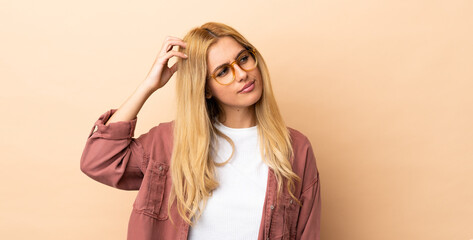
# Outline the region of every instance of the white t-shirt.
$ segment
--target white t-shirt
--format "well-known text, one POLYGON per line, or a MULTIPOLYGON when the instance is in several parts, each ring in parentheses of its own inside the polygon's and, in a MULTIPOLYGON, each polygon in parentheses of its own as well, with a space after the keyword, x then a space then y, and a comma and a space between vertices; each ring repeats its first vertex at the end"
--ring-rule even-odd
MULTIPOLYGON (((214 125, 222 132, 233 140, 235 147, 235 151, 233 157, 225 166, 216 168, 217 178, 220 184, 218 188, 214 190, 212 195, 208 200, 203 213, 194 227, 190 227, 189 232, 188 239, 192 240, 233 239, 245 240, 243 239, 253 240, 258 238, 259 229, 262 216, 267 184, 268 170, 268 166, 262 161, 259 146, 259 142, 257 130, 257 126, 246 128, 230 128, 218 122, 214 125)), ((224 162, 230 157, 232 150, 231 144, 219 135, 216 144, 218 151, 215 152, 214 160, 218 162, 224 162)))

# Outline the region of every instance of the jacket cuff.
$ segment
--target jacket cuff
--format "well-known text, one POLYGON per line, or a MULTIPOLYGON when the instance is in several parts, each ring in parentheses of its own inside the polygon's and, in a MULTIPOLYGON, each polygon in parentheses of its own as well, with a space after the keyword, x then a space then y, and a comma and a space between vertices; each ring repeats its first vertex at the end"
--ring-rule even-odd
POLYGON ((122 139, 133 138, 137 120, 137 117, 131 120, 127 121, 120 121, 111 123, 108 125, 104 125, 110 118, 118 109, 111 109, 104 113, 103 113, 95 123, 89 135, 89 139, 91 136, 110 139, 122 139))

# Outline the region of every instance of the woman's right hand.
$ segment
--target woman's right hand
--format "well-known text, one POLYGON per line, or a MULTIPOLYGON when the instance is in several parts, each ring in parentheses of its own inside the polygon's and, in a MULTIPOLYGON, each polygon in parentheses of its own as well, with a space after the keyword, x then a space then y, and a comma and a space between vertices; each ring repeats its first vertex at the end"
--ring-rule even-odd
POLYGON ((172 50, 173 46, 179 46, 184 48, 188 45, 181 39, 176 37, 171 36, 167 36, 158 55, 145 80, 144 83, 153 92, 162 87, 166 84, 173 74, 178 70, 177 66, 177 62, 172 66, 168 68, 168 62, 170 58, 174 56, 183 58, 187 58, 187 55, 183 53, 178 51, 172 50))

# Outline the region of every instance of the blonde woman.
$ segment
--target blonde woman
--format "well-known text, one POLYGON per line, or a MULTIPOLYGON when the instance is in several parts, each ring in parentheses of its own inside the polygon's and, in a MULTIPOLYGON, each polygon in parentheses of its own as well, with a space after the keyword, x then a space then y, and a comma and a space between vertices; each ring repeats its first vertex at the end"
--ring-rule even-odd
POLYGON ((139 190, 133 205, 128 228, 128 239, 183 239, 297 239, 310 240, 319 239, 321 202, 319 173, 311 144, 307 137, 297 130, 286 126, 280 113, 272 90, 269 72, 263 58, 258 49, 233 28, 222 23, 208 22, 189 31, 183 39, 167 36, 160 52, 146 78, 129 98, 117 109, 110 109, 99 117, 89 135, 80 162, 81 171, 98 182, 123 190, 139 190), (163 87, 175 72, 177 104, 175 120, 168 122, 163 122, 136 138, 134 134, 138 112, 150 95, 163 87), (167 64, 170 57, 177 57, 177 62, 169 68, 167 64))

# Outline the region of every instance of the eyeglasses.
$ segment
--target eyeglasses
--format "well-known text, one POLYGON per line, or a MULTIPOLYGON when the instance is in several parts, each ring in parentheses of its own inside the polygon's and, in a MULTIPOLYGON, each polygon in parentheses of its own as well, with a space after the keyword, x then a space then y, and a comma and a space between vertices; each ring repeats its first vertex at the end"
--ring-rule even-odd
POLYGON ((255 49, 247 49, 240 53, 236 60, 235 60, 229 64, 226 64, 219 67, 211 74, 211 77, 216 80, 219 84, 224 85, 228 85, 232 83, 235 79, 235 69, 233 66, 235 63, 242 69, 247 72, 252 70, 256 68, 257 64, 257 60, 255 56, 255 49), (232 74, 229 73, 229 70, 231 70, 232 74))

